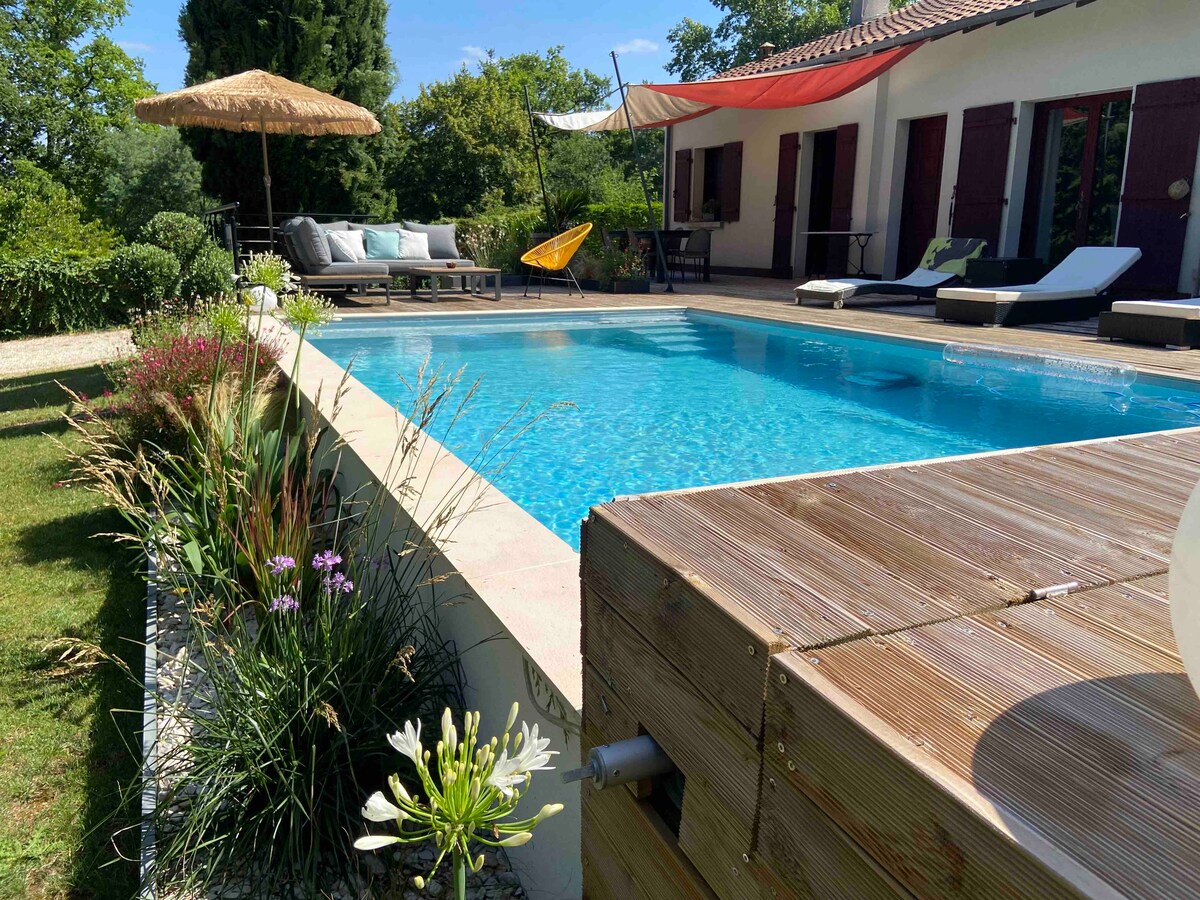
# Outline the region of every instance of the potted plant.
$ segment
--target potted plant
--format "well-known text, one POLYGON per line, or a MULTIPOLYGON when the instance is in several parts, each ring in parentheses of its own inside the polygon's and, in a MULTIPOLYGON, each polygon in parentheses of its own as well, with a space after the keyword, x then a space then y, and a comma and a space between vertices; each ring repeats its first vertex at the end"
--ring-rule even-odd
POLYGON ((299 281, 293 273, 287 259, 272 253, 251 254, 241 270, 242 292, 249 296, 252 307, 259 312, 269 312, 277 307, 280 296, 295 290, 299 281))
POLYGON ((639 249, 632 247, 622 250, 614 247, 606 251, 601 260, 600 284, 603 290, 614 293, 649 293, 650 283, 643 257, 639 249))

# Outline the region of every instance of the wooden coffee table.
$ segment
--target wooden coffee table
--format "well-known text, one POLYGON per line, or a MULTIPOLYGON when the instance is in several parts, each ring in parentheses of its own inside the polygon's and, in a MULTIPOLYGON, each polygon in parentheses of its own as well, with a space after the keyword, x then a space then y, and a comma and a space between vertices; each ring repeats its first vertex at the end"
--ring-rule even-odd
POLYGON ((441 266, 428 266, 409 269, 406 274, 410 276, 410 288, 412 295, 416 296, 418 282, 420 278, 428 278, 431 286, 431 302, 439 302, 439 283, 442 278, 463 277, 463 290, 480 295, 486 285, 486 280, 489 276, 493 279, 494 301, 501 300, 501 269, 472 266, 459 266, 452 268, 441 266))

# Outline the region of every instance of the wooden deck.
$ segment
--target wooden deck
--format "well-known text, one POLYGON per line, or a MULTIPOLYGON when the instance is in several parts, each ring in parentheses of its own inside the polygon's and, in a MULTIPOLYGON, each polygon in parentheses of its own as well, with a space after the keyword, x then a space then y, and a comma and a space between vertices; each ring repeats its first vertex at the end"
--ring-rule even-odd
MULTIPOLYGON (((1165 574, 1178 515, 1200 475, 1200 428, 1186 432, 634 498, 596 507, 586 523, 583 558, 586 739, 611 741, 632 723, 653 735, 687 775, 678 853, 698 871, 695 887, 726 896, 905 896, 940 897, 1085 896, 1195 897, 1200 893, 1200 704, 1184 674, 1170 627, 1165 574), (1039 590, 1073 582, 1068 594, 1037 600, 1039 590)), ((638 848, 607 845, 594 852, 620 855, 636 871, 638 848)))
MULTIPOLYGON (((1092 333, 1079 333, 1076 328, 1058 332, 1032 328, 992 328, 943 322, 929 317, 901 314, 861 305, 837 310, 824 306, 796 307, 792 301, 791 281, 763 278, 716 276, 711 284, 689 282, 677 285, 675 294, 666 294, 656 286, 650 295, 618 295, 590 293, 584 298, 569 297, 561 287, 547 288, 542 298, 522 298, 520 288, 506 288, 500 304, 488 299, 447 292, 436 306, 425 299, 412 299, 406 291, 393 291, 393 303, 388 307, 380 294, 358 301, 352 293, 342 304, 343 312, 412 312, 419 313, 537 309, 554 310, 604 306, 628 308, 653 305, 678 305, 719 312, 756 316, 786 322, 832 326, 848 329, 945 342, 960 341, 1011 346, 1119 360, 1149 372, 1200 379, 1200 351, 1173 351, 1099 339, 1092 333)), ((881 301, 895 303, 892 297, 881 301)))

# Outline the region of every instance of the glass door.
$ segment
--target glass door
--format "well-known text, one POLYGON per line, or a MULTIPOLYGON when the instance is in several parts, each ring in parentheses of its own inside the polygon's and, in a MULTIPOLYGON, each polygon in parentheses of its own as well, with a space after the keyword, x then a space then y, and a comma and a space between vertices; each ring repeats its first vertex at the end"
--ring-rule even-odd
POLYGON ((1122 93, 1047 102, 1037 106, 1021 244, 1022 255, 1039 257, 1054 266, 1077 247, 1112 245, 1115 240, 1131 106, 1131 92, 1122 93))

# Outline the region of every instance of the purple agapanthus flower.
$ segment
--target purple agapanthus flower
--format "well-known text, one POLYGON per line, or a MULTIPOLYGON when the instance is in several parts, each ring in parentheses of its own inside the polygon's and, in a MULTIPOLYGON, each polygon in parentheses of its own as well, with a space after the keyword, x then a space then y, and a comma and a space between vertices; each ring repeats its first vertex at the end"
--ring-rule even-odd
POLYGON ((269 564, 272 566, 270 574, 279 575, 287 570, 294 569, 296 564, 294 558, 290 556, 280 555, 276 555, 269 560, 269 564))
POLYGON ((342 562, 342 557, 330 550, 326 550, 321 553, 315 555, 312 561, 312 565, 315 570, 320 571, 332 572, 333 568, 342 562))
POLYGON ((346 577, 345 574, 339 572, 326 576, 323 580, 323 584, 326 589, 332 593, 340 592, 343 593, 350 593, 353 589, 353 582, 346 577))
POLYGON ((285 594, 277 597, 272 601, 270 608, 270 612, 292 612, 298 610, 300 605, 298 601, 291 594, 285 594))

